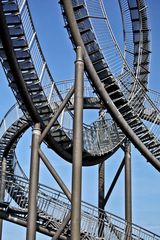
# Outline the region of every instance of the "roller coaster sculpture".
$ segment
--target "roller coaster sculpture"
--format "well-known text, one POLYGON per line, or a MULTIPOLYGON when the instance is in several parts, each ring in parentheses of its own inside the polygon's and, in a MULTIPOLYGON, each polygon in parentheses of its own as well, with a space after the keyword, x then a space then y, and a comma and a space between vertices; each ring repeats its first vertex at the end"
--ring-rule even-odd
MULTIPOLYGON (((0 182, 1 186, 0 197, 0 218, 27 227, 26 239, 31 240, 36 239, 36 230, 55 239, 127 239, 131 240, 146 239, 159 240, 160 236, 150 232, 132 223, 130 160, 130 142, 136 147, 153 167, 160 171, 160 132, 159 128, 160 120, 160 94, 152 90, 147 89, 150 59, 150 28, 148 18, 148 12, 145 0, 118 0, 122 19, 124 43, 122 52, 114 34, 106 12, 105 3, 101 0, 60 0, 60 5, 66 28, 76 53, 75 72, 75 81, 69 81, 58 83, 53 79, 42 52, 33 23, 27 0, 0 0, 0 59, 9 83, 17 102, 7 113, 0 124, 0 182), (89 166, 99 164, 99 204, 98 208, 81 201, 81 174, 82 166, 89 166), (122 219, 103 210, 125 164, 126 190, 126 220, 122 219), (72 194, 68 189, 40 147, 43 141, 61 157, 72 164, 72 194), (31 127, 33 128, 32 137, 31 154, 30 177, 26 176, 15 155, 16 146, 25 131, 31 127), (115 153, 121 147, 124 151, 125 155, 105 198, 104 196, 104 161, 115 153), (63 193, 39 183, 39 160, 42 160, 63 191, 63 193), (98 109, 99 117, 90 126, 83 122, 83 109, 98 109), (85 71, 86 78, 84 82, 83 76, 85 71)), ((0 225, 0 231, 2 235, 2 219, 0 225)))

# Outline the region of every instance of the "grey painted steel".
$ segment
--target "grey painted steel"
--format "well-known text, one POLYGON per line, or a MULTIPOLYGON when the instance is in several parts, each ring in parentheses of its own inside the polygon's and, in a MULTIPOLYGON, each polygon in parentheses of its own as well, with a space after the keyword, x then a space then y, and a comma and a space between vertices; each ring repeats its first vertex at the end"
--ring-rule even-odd
MULTIPOLYGON (((21 65, 21 60, 17 57, 15 48, 11 41, 14 37, 6 31, 2 31, 2 35, 4 38, 3 45, 5 46, 2 51, 5 56, 4 61, 6 61, 7 66, 14 65, 14 69, 12 68, 10 72, 12 76, 13 81, 10 82, 10 85, 18 101, 22 107, 24 112, 29 113, 34 123, 39 122, 41 123, 41 127, 43 130, 45 126, 49 120, 51 108, 49 106, 45 95, 41 95, 43 92, 42 86, 38 80, 36 84, 35 81, 31 79, 32 84, 27 81, 23 75, 24 71, 17 64, 21 65), (47 116, 44 117, 44 113, 47 109, 47 116), (9 51, 13 53, 11 56, 12 60, 11 61, 9 51), (42 104, 35 103, 41 101, 41 96, 42 98, 42 104), (8 51, 7 54, 4 52, 8 51)), ((69 141, 67 133, 60 128, 56 132, 64 134, 66 138, 65 139, 61 138, 58 139, 58 137, 51 134, 46 135, 46 141, 51 148, 58 154, 63 158, 72 163, 72 158, 71 154, 72 148, 72 141, 69 141), (67 143, 68 145, 66 149, 67 143)), ((11 9, 7 10, 8 12, 6 13, 4 8, 3 21, 4 28, 9 29, 9 25, 8 25, 6 20, 8 16, 18 18, 20 21, 17 27, 21 29, 21 34, 20 39, 16 34, 16 39, 19 41, 28 37, 24 30, 23 21, 23 15, 24 11, 18 13, 18 6, 14 0, 13 5, 17 8, 17 12, 15 16, 11 9)), ((83 165, 92 165, 97 164, 113 154, 112 150, 106 153, 105 152, 105 156, 101 155, 97 156, 93 156, 89 153, 84 150, 83 155, 83 165)), ((35 68, 31 54, 30 55, 28 47, 25 47, 25 51, 28 55, 30 64, 35 68)), ((40 48, 32 21, 31 22, 33 29, 34 34, 36 43, 41 55, 43 55, 40 48)), ((24 2, 24 6, 29 12, 29 18, 31 18, 30 11, 29 11, 27 2, 24 2)), ((23 55, 23 48, 19 46, 21 49, 17 50, 23 55)), ((16 24, 13 22, 14 27, 13 30, 17 28, 16 24)), ((56 85, 55 84, 55 89, 58 95, 61 93, 58 93, 56 85)), ((42 56, 42 61, 45 65, 44 57, 42 56)), ((23 59, 24 65, 26 61, 23 57, 23 59)), ((24 43, 28 45, 28 40, 24 43)), ((117 150, 118 146, 115 146, 115 150, 117 150)), ((32 73, 34 73, 29 70, 26 70, 32 73)), ((9 73, 7 69, 7 74, 9 73)))
POLYGON ((50 162, 42 151, 43 150, 39 149, 39 155, 42 160, 47 168, 54 178, 62 190, 65 194, 67 198, 71 201, 71 194, 69 190, 60 177, 54 168, 51 164, 50 162))
POLYGON ((83 55, 81 47, 77 47, 77 55, 75 65, 75 92, 74 99, 75 103, 74 108, 73 134, 73 158, 72 163, 73 161, 72 170, 72 198, 71 219, 71 240, 78 240, 80 239, 81 211, 81 192, 82 170, 82 159, 83 137, 83 84, 84 70, 83 55))
POLYGON ((54 235, 55 236, 51 239, 54 240, 60 239, 59 238, 60 236, 63 231, 70 220, 71 218, 71 213, 69 213, 64 220, 60 227, 54 235))
POLYGON ((98 166, 98 207, 102 209, 104 208, 103 205, 104 199, 105 183, 105 163, 103 162, 104 163, 100 163, 98 166))
POLYGON ((81 38, 76 21, 73 10, 71 0, 62 0, 62 1, 67 18, 70 28, 71 33, 76 45, 82 47, 84 56, 85 69, 86 69, 92 82, 93 82, 94 86, 95 87, 97 92, 101 98, 105 106, 108 110, 113 118, 124 133, 130 140, 135 146, 144 156, 159 172, 160 170, 160 163, 156 158, 148 149, 142 142, 128 124, 116 107, 100 80, 87 53, 85 49, 84 44, 81 38))
POLYGON ((105 214, 103 214, 104 206, 103 206, 105 190, 105 162, 103 162, 98 165, 98 200, 99 216, 99 220, 100 218, 99 224, 98 235, 99 237, 103 237, 104 225, 103 221, 102 220, 103 217, 101 217, 105 214))
POLYGON ((53 125, 58 118, 61 113, 66 106, 66 104, 67 104, 69 100, 72 96, 74 92, 74 87, 72 87, 67 94, 65 98, 61 104, 60 105, 57 111, 54 115, 53 117, 47 125, 45 129, 43 131, 40 138, 40 143, 42 142, 45 137, 46 136, 53 125))
MULTIPOLYGON (((41 121, 40 117, 37 111, 31 98, 25 83, 23 80, 23 77, 15 55, 14 51, 12 47, 12 44, 8 30, 8 29, 3 11, 3 8, 1 0, 0 3, 0 23, 1 21, 0 35, 7 58, 10 68, 17 83, 17 87, 19 91, 19 93, 24 103, 26 108, 30 115, 34 123, 41 122, 41 121)), ((52 148, 65 159, 71 160, 71 154, 61 148, 57 143, 51 136, 47 136, 47 141, 52 148)))
POLYGON ((104 208, 107 203, 112 192, 114 188, 121 173, 125 163, 125 159, 123 159, 117 171, 113 180, 107 193, 104 200, 103 206, 104 208))
POLYGON ((132 192, 131 169, 131 146, 130 142, 126 141, 125 146, 125 219, 127 223, 132 224, 132 192))
POLYGON ((31 155, 30 174, 29 194, 28 216, 27 225, 26 240, 35 240, 36 238, 36 233, 37 213, 37 195, 38 191, 39 173, 39 163, 40 165, 39 158, 38 150, 39 148, 39 141, 41 132, 40 129, 40 124, 38 123, 36 123, 33 130, 32 136, 31 155))
MULTIPOLYGON (((2 164, 2 178, 1 182, 0 197, 0 202, 4 202, 5 192, 5 184, 6 172, 7 162, 5 157, 3 157, 2 164)), ((0 240, 2 240, 3 228, 3 221, 4 220, 0 219, 0 240)))
MULTIPOLYGON (((60 225, 63 221, 65 216, 70 210, 70 205, 67 198, 62 193, 57 190, 50 188, 44 185, 39 184, 38 205, 38 213, 37 224, 43 227, 52 231, 59 229, 60 225), (49 219, 49 225, 47 224, 49 219), (59 215, 61 216, 59 219, 59 215)), ((6 190, 9 190, 9 194, 11 193, 9 201, 10 203, 8 207, 5 211, 9 214, 10 213, 18 219, 26 221, 27 220, 27 216, 28 196, 25 200, 23 196, 27 196, 29 187, 29 183, 28 179, 14 175, 8 175, 8 180, 6 183, 6 190), (14 201, 10 201, 10 200, 15 199, 18 204, 22 201, 25 204, 21 204, 22 209, 14 205, 14 201), (16 190, 20 187, 24 186, 24 195, 19 196, 19 191, 16 190), (11 181, 13 176, 14 176, 16 181, 11 181), (19 199, 19 202, 16 200, 19 199)), ((98 208, 84 202, 82 202, 81 228, 81 235, 82 239, 94 239, 98 238, 98 224, 99 220, 98 215, 98 208)), ((117 239, 124 239, 126 232, 126 224, 125 220, 121 218, 107 212, 104 213, 105 238, 115 239, 116 236, 122 236, 117 239)), ((132 239, 150 239, 159 240, 160 236, 146 230, 136 225, 132 224, 132 239)), ((63 236, 66 235, 70 236, 70 226, 67 225, 65 231, 63 232, 63 236)))

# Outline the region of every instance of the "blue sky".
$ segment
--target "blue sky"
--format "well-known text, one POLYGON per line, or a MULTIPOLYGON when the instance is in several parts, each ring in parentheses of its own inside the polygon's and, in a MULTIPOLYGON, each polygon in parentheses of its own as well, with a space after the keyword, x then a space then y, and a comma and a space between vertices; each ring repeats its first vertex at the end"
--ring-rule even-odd
MULTIPOLYGON (((45 0, 47 1, 30 0, 31 9, 33 13, 33 17, 41 45, 48 64, 55 80, 71 79, 74 74, 74 65, 75 55, 72 49, 72 46, 68 38, 66 31, 63 26, 63 21, 57 1, 45 0)), ((159 234, 160 234, 160 209, 159 205, 160 199, 160 190, 158 186, 159 185, 160 177, 159 173, 149 164, 146 161, 138 151, 132 146, 132 160, 133 206, 133 222, 159 234)), ((159 64, 160 48, 158 47, 160 40, 159 23, 160 25, 160 17, 159 13, 160 9, 160 0, 148 0, 148 5, 150 14, 152 29, 152 59, 150 79, 150 88, 155 89, 160 91, 159 76, 159 64)), ((97 166, 87 168, 83 168, 83 189, 82 194, 83 200, 87 201, 95 205, 97 204, 97 166)), ((124 215, 124 174, 122 173, 118 183, 113 192, 106 208, 108 211, 123 217, 124 215)), ((4 75, 0 70, 0 82, 1 84, 0 99, 0 112, 1 119, 8 109, 15 101, 4 75)), ((71 165, 60 158, 52 152, 47 151, 47 154, 53 163, 58 172, 69 187, 71 187, 71 165)), ((22 163, 27 173, 29 168, 30 146, 30 129, 23 137, 18 145, 17 153, 19 161, 22 163)), ((111 182, 117 167, 124 156, 121 150, 120 150, 110 159, 106 161, 106 192, 111 182)), ((5 222, 3 240, 12 240, 14 232, 14 239, 25 239, 25 234, 26 230, 24 228, 5 222)), ((44 167, 41 163, 40 181, 53 187, 57 188, 56 184, 44 167)), ((51 239, 49 237, 43 236, 37 233, 37 240, 51 239)), ((115 18, 115 26, 117 19, 119 18, 115 18)), ((110 0, 107 0, 111 3, 114 3, 110 0)))

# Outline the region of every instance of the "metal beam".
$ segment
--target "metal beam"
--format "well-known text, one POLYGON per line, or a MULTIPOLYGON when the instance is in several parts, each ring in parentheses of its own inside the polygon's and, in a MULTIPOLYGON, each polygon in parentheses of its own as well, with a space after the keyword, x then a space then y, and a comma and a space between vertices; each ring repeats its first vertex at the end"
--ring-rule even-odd
POLYGON ((108 191, 104 200, 103 207, 105 207, 105 205, 106 205, 113 190, 115 186, 120 175, 125 164, 125 159, 123 159, 118 169, 112 182, 108 191))
POLYGON ((127 224, 126 227, 126 234, 129 236, 131 236, 131 232, 132 216, 132 191, 131 174, 131 145, 129 141, 127 140, 126 139, 125 148, 125 219, 127 224))
POLYGON ((144 156, 159 172, 160 170, 160 162, 149 150, 139 138, 126 121, 113 102, 105 88, 103 83, 100 80, 95 70, 86 50, 79 31, 74 14, 71 0, 61 0, 62 4, 63 2, 65 12, 70 29, 70 32, 74 40, 75 45, 77 46, 81 46, 83 51, 84 57, 85 68, 89 75, 90 79, 91 79, 94 86, 101 99, 111 115, 123 132, 130 140, 135 146, 144 156))
POLYGON ((74 85, 69 91, 64 99, 58 108, 58 109, 54 114, 54 115, 43 131, 40 138, 40 143, 41 143, 51 128, 56 121, 63 110, 66 106, 66 104, 67 104, 69 100, 72 96, 74 92, 74 85))
POLYGON ((70 202, 71 200, 71 194, 69 190, 58 174, 54 168, 51 164, 47 157, 45 155, 42 151, 43 150, 39 149, 39 155, 45 165, 56 181, 62 190, 65 194, 66 196, 69 200, 70 202))
POLYGON ((74 107, 74 111, 73 132, 73 154, 72 175, 72 192, 71 223, 71 240, 78 240, 80 239, 81 209, 81 192, 82 170, 82 160, 83 138, 83 85, 84 69, 83 56, 81 47, 77 47, 77 55, 75 65, 75 90, 74 103, 75 101, 74 107))
POLYGON ((105 163, 103 162, 102 164, 101 162, 98 166, 98 207, 102 209, 104 209, 104 204, 103 206, 104 201, 105 181, 104 177, 105 173, 105 163))
POLYGON ((103 162, 98 165, 98 208, 99 222, 98 233, 98 237, 103 237, 104 227, 104 210, 103 212, 104 208, 104 204, 103 206, 104 200, 105 183, 105 162, 103 162))
POLYGON ((40 165, 39 158, 38 150, 39 148, 39 141, 41 132, 40 129, 40 124, 38 123, 36 123, 33 129, 32 135, 31 154, 30 174, 29 191, 29 199, 28 212, 27 229, 26 236, 26 240, 35 240, 36 238, 36 232, 37 214, 37 195, 38 191, 39 171, 39 163, 40 165))
MULTIPOLYGON (((0 197, 0 202, 4 202, 5 194, 5 189, 6 173, 6 168, 7 164, 6 159, 7 158, 3 157, 2 162, 2 167, 1 178, 1 182, 0 197)), ((3 221, 4 220, 0 219, 0 240, 2 240, 3 226, 3 221)))

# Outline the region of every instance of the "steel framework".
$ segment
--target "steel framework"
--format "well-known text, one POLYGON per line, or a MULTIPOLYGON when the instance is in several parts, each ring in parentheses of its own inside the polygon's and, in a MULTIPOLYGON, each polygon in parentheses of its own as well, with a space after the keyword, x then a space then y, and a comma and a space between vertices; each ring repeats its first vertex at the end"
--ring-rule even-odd
POLYGON ((103 1, 77 0, 61 0, 60 4, 66 28, 76 52, 75 71, 75 80, 66 83, 58 84, 53 78, 47 65, 40 46, 33 23, 27 0, 0 0, 0 59, 10 86, 18 103, 8 111, 0 125, 0 238, 2 240, 3 219, 26 227, 26 240, 36 240, 36 230, 49 236, 54 240, 59 239, 85 240, 108 239, 150 239, 159 240, 160 236, 150 232, 132 223, 132 195, 131 142, 159 172, 160 170, 160 144, 159 133, 160 113, 159 106, 160 100, 159 93, 150 91, 157 98, 150 97, 147 92, 147 86, 149 70, 150 50, 150 39, 147 7, 145 0, 118 0, 122 18, 122 24, 124 35, 124 53, 120 48, 113 32, 103 1), (83 202, 81 198, 82 172, 82 166, 89 166, 98 164, 98 208, 83 202), (105 206, 124 167, 125 179, 125 220, 115 216, 105 211, 105 206), (70 192, 66 185, 56 171, 41 147, 43 141, 64 159, 72 163, 72 191, 70 192), (30 175, 28 179, 16 158, 15 151, 16 146, 23 133, 32 126, 32 135, 30 169, 30 175), (124 152, 124 157, 105 197, 105 160, 113 155, 121 147, 124 152), (43 185, 39 184, 39 176, 40 160, 44 163, 48 170, 60 187, 63 193, 43 185), (99 118, 89 126, 83 121, 83 109, 99 109, 99 118), (67 117, 72 124, 71 129, 63 123, 67 117), (104 36, 100 30, 100 27, 104 29, 104 36), (87 81, 84 81, 84 73, 87 77, 87 81), (104 39, 107 39, 106 45, 104 45, 104 39))

